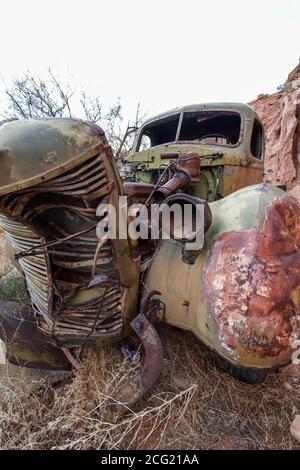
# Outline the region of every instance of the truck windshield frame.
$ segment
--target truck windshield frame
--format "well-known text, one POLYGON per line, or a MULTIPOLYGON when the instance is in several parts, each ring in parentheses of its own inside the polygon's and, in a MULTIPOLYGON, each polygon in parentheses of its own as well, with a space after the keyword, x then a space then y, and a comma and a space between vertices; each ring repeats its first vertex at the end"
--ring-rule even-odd
POLYGON ((179 113, 175 113, 171 115, 153 120, 142 127, 139 133, 135 150, 137 152, 167 145, 183 144, 194 145, 219 146, 233 148, 237 147, 241 144, 243 135, 243 119, 241 114, 236 111, 217 109, 204 110, 196 111, 186 111, 179 113), (212 143, 212 137, 207 138, 207 135, 217 135, 212 143))

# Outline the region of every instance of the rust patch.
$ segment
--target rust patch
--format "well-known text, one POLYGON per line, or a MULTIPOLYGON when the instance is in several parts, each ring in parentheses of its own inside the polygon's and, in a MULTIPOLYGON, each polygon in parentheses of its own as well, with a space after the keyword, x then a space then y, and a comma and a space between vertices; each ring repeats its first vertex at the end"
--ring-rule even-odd
POLYGON ((300 204, 290 196, 286 195, 275 200, 266 210, 266 219, 262 231, 255 229, 243 232, 228 232, 219 237, 213 245, 205 272, 205 289, 211 312, 214 317, 221 347, 236 361, 247 358, 248 362, 255 358, 272 358, 271 364, 285 363, 290 360, 292 342, 300 338, 299 303, 300 281, 300 254, 298 250, 300 245, 300 204))

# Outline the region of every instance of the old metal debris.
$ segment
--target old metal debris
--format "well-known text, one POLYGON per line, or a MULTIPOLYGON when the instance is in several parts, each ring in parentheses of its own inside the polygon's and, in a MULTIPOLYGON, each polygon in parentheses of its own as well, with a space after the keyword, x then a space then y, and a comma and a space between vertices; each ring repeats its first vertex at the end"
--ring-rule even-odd
POLYGON ((114 402, 111 407, 113 411, 117 411, 118 416, 122 415, 128 410, 151 389, 158 379, 163 363, 163 350, 159 335, 147 317, 151 314, 154 306, 153 301, 153 297, 162 294, 158 291, 154 290, 145 294, 141 302, 141 307, 139 315, 130 323, 131 327, 141 341, 144 349, 143 364, 140 372, 120 390, 114 398, 114 402))
POLYGON ((160 374, 163 363, 163 348, 158 333, 144 314, 140 313, 131 323, 131 327, 141 340, 144 350, 144 357, 142 369, 139 373, 116 394, 111 408, 120 416, 125 413, 140 399, 150 390, 157 381, 160 374))
POLYGON ((0 338, 6 343, 6 357, 10 363, 19 366, 34 369, 53 371, 59 371, 63 370, 67 371, 71 371, 71 365, 61 349, 51 344, 48 337, 42 331, 38 329, 35 318, 34 313, 31 308, 15 302, 5 301, 0 301, 0 338))

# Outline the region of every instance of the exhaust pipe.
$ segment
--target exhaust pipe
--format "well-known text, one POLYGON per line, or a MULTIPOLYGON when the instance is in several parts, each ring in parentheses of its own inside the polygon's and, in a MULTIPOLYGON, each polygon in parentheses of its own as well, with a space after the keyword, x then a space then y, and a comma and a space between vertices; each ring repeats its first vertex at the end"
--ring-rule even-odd
POLYGON ((181 153, 179 155, 177 163, 174 165, 175 173, 173 177, 162 186, 156 189, 153 193, 152 200, 156 203, 161 203, 175 192, 180 189, 185 189, 189 187, 192 183, 199 181, 200 169, 200 162, 198 153, 181 153))

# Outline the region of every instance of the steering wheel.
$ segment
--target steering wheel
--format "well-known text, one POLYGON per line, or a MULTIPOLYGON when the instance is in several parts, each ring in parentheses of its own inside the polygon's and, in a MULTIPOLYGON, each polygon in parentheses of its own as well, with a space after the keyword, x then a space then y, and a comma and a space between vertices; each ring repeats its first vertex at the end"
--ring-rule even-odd
POLYGON ((235 143, 234 140, 227 135, 216 133, 211 133, 203 136, 199 139, 194 139, 200 142, 205 139, 209 138, 224 139, 226 140, 226 142, 233 145, 235 143))

